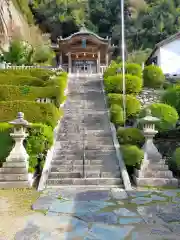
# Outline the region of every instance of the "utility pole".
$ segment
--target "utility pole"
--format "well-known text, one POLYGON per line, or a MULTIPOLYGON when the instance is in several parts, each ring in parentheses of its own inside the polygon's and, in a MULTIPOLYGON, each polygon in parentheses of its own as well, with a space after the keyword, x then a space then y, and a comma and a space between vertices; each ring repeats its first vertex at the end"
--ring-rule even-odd
POLYGON ((121 0, 121 37, 122 37, 121 41, 122 57, 122 69, 123 85, 123 110, 124 124, 124 128, 126 124, 126 85, 125 80, 126 82, 125 77, 125 39, 124 22, 124 0, 121 0))

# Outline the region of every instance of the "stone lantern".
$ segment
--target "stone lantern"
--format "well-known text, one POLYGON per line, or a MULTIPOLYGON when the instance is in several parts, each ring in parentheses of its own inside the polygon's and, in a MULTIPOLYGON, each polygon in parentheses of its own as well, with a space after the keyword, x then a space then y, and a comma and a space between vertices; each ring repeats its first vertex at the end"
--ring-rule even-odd
POLYGON ((161 120, 157 118, 152 116, 151 111, 150 109, 147 109, 145 117, 139 120, 139 122, 143 124, 143 131, 145 139, 145 143, 142 149, 143 149, 144 153, 144 158, 140 170, 136 170, 134 178, 135 182, 138 186, 178 186, 178 180, 173 177, 172 173, 169 169, 161 155, 156 147, 153 142, 154 135, 155 136, 158 132, 155 128, 155 123, 160 121, 161 120))
POLYGON ((154 136, 159 132, 156 130, 155 129, 155 123, 159 122, 160 120, 161 119, 152 116, 151 111, 152 110, 148 109, 146 111, 146 116, 138 121, 143 124, 143 131, 145 139, 145 143, 143 147, 144 153, 144 160, 148 160, 148 159, 152 161, 157 161, 162 158, 162 157, 155 145, 154 146, 153 140, 154 136))
POLYGON ((12 150, 6 160, 7 161, 3 163, 3 167, 0 170, 0 179, 2 179, 0 182, 0 187, 6 188, 11 187, 30 187, 30 184, 28 176, 28 166, 29 168, 28 159, 29 157, 23 144, 24 139, 29 135, 26 133, 26 129, 30 124, 24 118, 24 113, 20 112, 17 115, 17 119, 16 119, 8 123, 14 126, 13 133, 9 134, 13 139, 15 142, 14 146, 12 150))

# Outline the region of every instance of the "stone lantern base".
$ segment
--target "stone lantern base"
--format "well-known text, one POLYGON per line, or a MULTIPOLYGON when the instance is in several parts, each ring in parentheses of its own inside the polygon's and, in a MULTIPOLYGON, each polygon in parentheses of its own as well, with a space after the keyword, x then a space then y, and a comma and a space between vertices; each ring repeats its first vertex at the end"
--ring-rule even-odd
POLYGON ((178 179, 174 178, 172 172, 167 168, 169 167, 165 164, 165 160, 161 159, 160 161, 154 162, 146 160, 144 160, 140 170, 136 170, 135 173, 134 180, 137 186, 155 186, 153 187, 171 186, 178 187, 178 179))
POLYGON ((28 171, 26 166, 26 162, 22 161, 8 161, 3 163, 3 167, 1 168, 0 169, 0 188, 31 188, 30 183, 28 179, 28 171))

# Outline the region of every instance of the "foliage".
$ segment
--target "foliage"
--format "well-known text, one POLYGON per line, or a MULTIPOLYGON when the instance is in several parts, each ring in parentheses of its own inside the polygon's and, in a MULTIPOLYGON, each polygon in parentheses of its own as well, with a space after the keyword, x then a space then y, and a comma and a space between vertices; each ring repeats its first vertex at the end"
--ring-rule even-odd
POLYGON ((145 67, 143 72, 144 86, 154 88, 158 88, 162 86, 165 80, 165 77, 160 67, 159 67, 155 65, 150 65, 145 67))
POLYGON ((1 101, 0 104, 0 117, 1 121, 6 122, 15 119, 17 112, 22 112, 24 113, 26 118, 29 122, 36 123, 43 123, 53 127, 55 127, 59 118, 62 114, 63 113, 58 111, 60 110, 52 104, 50 103, 44 103, 46 104, 27 101, 18 100, 14 100, 12 101, 1 101))
POLYGON ((34 49, 33 60, 34 63, 45 63, 49 61, 52 57, 53 52, 52 52, 51 48, 47 45, 41 45, 43 46, 38 46, 34 49))
POLYGON ((170 105, 174 107, 177 111, 180 116, 180 86, 176 85, 178 86, 172 87, 166 90, 162 97, 162 102, 170 105))
MULTIPOLYGON (((126 95, 125 100, 126 98, 126 113, 127 117, 130 117, 135 116, 139 113, 141 106, 140 102, 135 96, 131 95, 126 95)), ((122 108, 123 106, 123 95, 121 94, 111 93, 109 94, 108 95, 108 103, 111 107, 112 104, 116 104, 121 106, 122 108)))
POLYGON ((20 11, 27 20, 27 21, 29 24, 33 24, 34 22, 33 14, 32 13, 28 5, 28 1, 26 0, 13 0, 13 2, 15 6, 19 11, 20 9, 20 11))
MULTIPOLYGON (((121 39, 121 27, 119 26, 120 20, 120 7, 119 0, 108 1, 100 0, 96 1, 96 0, 87 1, 77 0, 66 1, 62 0, 54 0, 50 1, 36 0, 34 4, 36 3, 35 16, 37 20, 41 25, 41 27, 47 31, 51 32, 56 41, 57 36, 61 36, 65 37, 78 30, 80 24, 84 23, 92 31, 97 32, 100 36, 105 37, 107 36, 112 37, 112 43, 119 46, 119 39, 121 39)), ((154 48, 155 44, 165 39, 169 36, 179 31, 179 7, 180 5, 179 0, 140 0, 136 1, 133 0, 129 1, 125 1, 125 31, 127 52, 131 52, 135 50, 144 50, 150 48, 154 48)), ((137 63, 141 63, 141 61, 137 63)))
POLYGON ((123 112, 122 108, 118 105, 114 104, 112 104, 110 108, 110 118, 111 122, 115 124, 116 125, 122 125, 124 122, 123 112))
POLYGON ((133 166, 134 167, 139 168, 142 162, 143 156, 144 155, 143 151, 136 146, 134 145, 123 145, 120 147, 122 154, 125 165, 129 166, 133 166))
MULTIPOLYGON (((38 154, 43 153, 41 154, 46 154, 47 150, 52 146, 53 142, 53 131, 52 127, 42 124, 33 124, 30 129, 28 127, 28 132, 29 136, 26 140, 26 149, 30 157, 29 160, 29 172, 34 172, 35 168, 37 164, 37 158, 38 154)), ((1 152, 0 153, 0 163, 4 162, 6 157, 9 155, 10 151, 12 148, 14 143, 13 142, 12 137, 10 137, 10 134, 12 126, 6 123, 0 123, 0 130, 1 128, 0 135, 0 146, 3 147, 1 152)))
MULTIPOLYGON (((123 79, 122 74, 117 74, 119 75, 111 76, 110 76, 104 79, 105 91, 108 93, 123 93, 123 79)), ((138 94, 142 89, 142 79, 136 76, 130 75, 131 74, 126 74, 125 77, 126 93, 129 94, 138 94)))
POLYGON ((136 63, 141 65, 143 63, 147 61, 145 60, 147 60, 149 56, 152 51, 152 49, 147 49, 143 50, 139 49, 141 50, 135 50, 129 53, 127 57, 127 62, 132 63, 136 63))
POLYGON ((142 146, 144 142, 144 137, 142 131, 137 128, 125 128, 119 127, 117 131, 117 136, 119 143, 125 145, 123 144, 128 144, 135 145, 139 147, 143 147, 142 146))
MULTIPOLYGON (((175 108, 172 107, 166 104, 160 103, 154 103, 148 106, 149 109, 151 109, 152 115, 152 116, 156 117, 160 119, 160 121, 156 123, 156 126, 158 130, 163 131, 173 129, 171 128, 175 127, 176 123, 178 119, 178 114, 175 108)), ((148 108, 144 108, 140 113, 140 118, 145 116, 146 114, 146 109, 148 108)))
POLYGON ((5 52, 4 54, 4 58, 6 62, 17 65, 22 65, 22 64, 26 65, 27 64, 31 64, 32 48, 33 47, 27 44, 29 43, 26 43, 17 39, 13 39, 10 44, 8 52, 5 52))
POLYGON ((136 76, 140 78, 142 78, 142 69, 141 65, 134 63, 127 63, 125 67, 126 73, 126 74, 130 74, 134 76, 136 76))
POLYGON ((176 149, 174 153, 173 152, 172 160, 178 170, 180 170, 180 147, 176 148, 176 149))

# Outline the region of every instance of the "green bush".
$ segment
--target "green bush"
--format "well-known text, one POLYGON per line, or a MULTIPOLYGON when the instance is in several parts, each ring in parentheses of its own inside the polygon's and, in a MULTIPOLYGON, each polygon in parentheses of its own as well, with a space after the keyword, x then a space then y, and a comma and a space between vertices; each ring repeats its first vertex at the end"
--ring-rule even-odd
MULTIPOLYGON (((140 101, 134 96, 130 95, 126 95, 126 113, 127 117, 133 117, 137 115, 140 111, 141 107, 140 101)), ((122 108, 123 106, 123 95, 121 94, 112 93, 108 94, 108 103, 110 107, 112 104, 116 104, 121 106, 122 108)))
POLYGON ((0 71, 0 79, 2 74, 2 77, 4 77, 4 74, 13 76, 14 77, 16 77, 18 74, 18 78, 20 76, 27 77, 31 77, 38 78, 44 81, 48 80, 49 78, 55 74, 52 70, 46 69, 34 68, 32 68, 28 69, 4 69, 6 70, 2 69, 0 71))
MULTIPOLYGON (((39 153, 45 154, 52 145, 53 143, 53 131, 52 127, 42 124, 32 124, 32 126, 26 130, 28 130, 29 137, 26 140, 26 149, 29 155, 29 172, 34 172, 35 168, 37 164, 37 157, 39 153)), ((2 148, 0 154, 0 164, 2 164, 8 156, 13 146, 13 140, 11 136, 10 138, 10 133, 12 130, 12 126, 7 123, 0 123, 0 145, 2 148)))
POLYGON ((134 63, 127 63, 125 67, 126 74, 130 74, 136 76, 140 78, 142 78, 142 69, 141 65, 134 63))
POLYGON ((176 86, 171 88, 170 88, 166 90, 162 97, 162 101, 163 103, 173 106, 177 111, 179 115, 180 113, 180 86, 176 86))
POLYGON ((40 79, 35 77, 30 76, 26 76, 12 75, 11 74, 7 75, 3 74, 3 76, 0 72, 0 85, 12 85, 21 86, 19 85, 24 86, 24 85, 31 86, 43 86, 44 82, 40 79))
POLYGON ((103 74, 104 79, 110 76, 112 76, 117 75, 117 71, 119 67, 119 64, 115 63, 112 64, 105 70, 104 75, 103 74))
POLYGON ((58 108, 61 103, 62 103, 62 99, 64 95, 64 91, 59 87, 54 86, 48 87, 39 87, 21 86, 1 85, 0 86, 0 101, 4 101, 23 100, 31 101, 35 102, 37 98, 48 98, 54 101, 54 103, 58 108))
POLYGON ((0 118, 2 122, 7 122, 12 120, 16 118, 18 112, 23 112, 25 115, 27 121, 34 123, 41 123, 54 127, 56 126, 57 122, 62 114, 62 109, 61 111, 51 103, 39 103, 28 101, 4 101, 0 102, 0 118))
MULTIPOLYGON (((152 115, 152 116, 156 117, 160 119, 160 122, 157 122, 156 125, 157 129, 161 131, 163 131, 171 129, 175 126, 178 119, 178 114, 175 108, 172 107, 166 104, 160 103, 154 103, 148 106, 149 109, 151 109, 152 115)), ((139 117, 141 118, 145 116, 146 114, 146 109, 148 108, 144 108, 140 113, 139 117)))
POLYGON ((155 65, 150 65, 145 67, 143 72, 144 86, 147 87, 154 88, 158 88, 162 86, 165 80, 165 77, 160 67, 159 67, 155 65))
POLYGON ((126 166, 130 166, 134 167, 139 168, 142 162, 144 154, 143 151, 136 146, 134 145, 122 145, 120 148, 120 149, 122 153, 123 159, 126 166))
POLYGON ((115 124, 116 125, 122 125, 124 123, 123 112, 122 108, 118 105, 114 104, 112 104, 110 108, 110 118, 111 122, 115 124))
POLYGON ((172 160, 174 164, 178 171, 180 170, 180 147, 179 147, 177 148, 176 149, 174 153, 173 152, 172 160))
POLYGON ((142 146, 144 142, 144 136, 142 132, 138 129, 136 128, 125 128, 119 127, 117 131, 117 136, 119 143, 124 145, 125 144, 138 145, 136 146, 142 147, 142 146))
MULTIPOLYGON (((119 75, 111 76, 110 76, 105 79, 104 78, 105 91, 108 93, 123 93, 123 79, 122 74, 117 74, 119 75)), ((138 77, 131 75, 127 74, 126 76, 125 74, 126 92, 128 94, 138 94, 142 89, 142 79, 138 77)))

